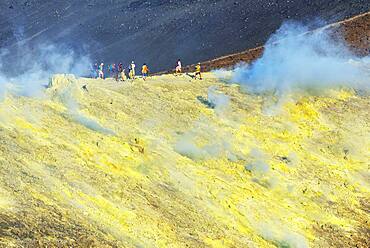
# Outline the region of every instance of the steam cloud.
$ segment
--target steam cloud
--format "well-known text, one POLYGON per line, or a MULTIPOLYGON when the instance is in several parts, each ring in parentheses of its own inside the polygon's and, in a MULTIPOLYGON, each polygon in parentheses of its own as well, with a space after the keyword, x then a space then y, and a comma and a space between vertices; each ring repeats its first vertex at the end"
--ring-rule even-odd
POLYGON ((279 93, 298 88, 305 89, 313 89, 329 87, 344 86, 352 87, 357 89, 368 90, 370 79, 370 57, 360 58, 353 55, 345 45, 333 37, 328 29, 323 29, 312 32, 308 32, 308 27, 302 25, 297 23, 286 23, 268 40, 262 57, 250 65, 239 65, 233 72, 231 81, 241 84, 248 90, 256 93, 260 93, 266 91, 276 91, 279 93))
POLYGON ((85 116, 80 110, 79 104, 75 95, 76 94, 81 91, 76 85, 74 75, 69 79, 71 83, 58 95, 60 99, 68 109, 67 117, 91 130, 107 135, 116 135, 114 131, 101 125, 95 120, 91 118, 85 116))
POLYGON ((212 86, 208 88, 208 100, 214 107, 215 111, 217 114, 221 114, 228 108, 230 101, 230 97, 226 95, 221 92, 218 92, 218 88, 216 86, 212 86))
MULTIPOLYGON (((72 49, 60 44, 41 43, 34 47, 31 47, 23 42, 19 42, 9 50, 5 49, 0 49, 0 95, 3 95, 7 90, 17 95, 34 96, 39 94, 44 86, 48 84, 49 78, 54 74, 63 73, 70 74, 74 74, 78 76, 88 75, 90 72, 91 62, 89 56, 83 55, 79 55, 72 49)), ((19 31, 14 34, 18 35, 19 31)))
POLYGON ((196 137, 191 136, 189 133, 179 138, 174 148, 176 152, 193 160, 198 161, 209 159, 222 157, 223 156, 227 157, 228 160, 233 161, 237 161, 239 158, 232 150, 230 143, 226 140, 221 139, 213 142, 209 141, 206 145, 202 146, 197 146, 195 139, 196 137))
POLYGON ((69 114, 72 120, 73 120, 91 130, 102 133, 102 134, 111 135, 116 135, 114 131, 108 128, 106 128, 102 126, 96 121, 83 115, 77 108, 75 109, 69 109, 70 113, 69 114))
POLYGON ((276 226, 273 226, 266 223, 262 223, 259 227, 257 225, 257 229, 263 238, 267 240, 271 241, 278 247, 304 248, 309 248, 308 243, 304 236, 298 233, 290 231, 282 226, 279 227, 281 231, 278 231, 276 226))
POLYGON ((226 132, 224 134, 216 125, 212 125, 208 119, 203 119, 196 122, 193 128, 179 137, 177 141, 174 146, 174 150, 178 153, 191 159, 195 161, 199 161, 223 157, 231 161, 235 162, 243 158, 243 155, 232 146, 235 142, 231 134, 226 132), (214 133, 219 134, 215 137, 214 133))

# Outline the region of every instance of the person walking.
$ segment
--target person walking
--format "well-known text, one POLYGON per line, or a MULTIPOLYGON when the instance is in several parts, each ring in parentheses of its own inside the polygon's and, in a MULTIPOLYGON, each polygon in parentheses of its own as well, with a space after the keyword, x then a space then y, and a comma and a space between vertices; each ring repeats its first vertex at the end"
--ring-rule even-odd
MULTIPOLYGON (((119 76, 121 81, 125 81, 126 78, 124 72, 123 64, 121 63, 119 63, 118 67, 118 71, 117 78, 119 74, 119 76)), ((118 81, 118 78, 117 79, 118 81)))
POLYGON ((112 75, 112 64, 108 64, 108 69, 107 67, 108 70, 108 74, 107 72, 108 76, 106 77, 111 77, 112 75))
POLYGON ((182 64, 180 60, 181 59, 178 59, 176 68, 175 69, 175 75, 180 74, 181 74, 182 70, 182 64))
POLYGON ((121 73, 123 69, 123 65, 124 64, 120 63, 118 65, 118 72, 121 73))
POLYGON ((125 68, 123 68, 121 73, 120 76, 121 74, 121 79, 122 81, 126 81, 127 79, 125 71, 125 68))
POLYGON ((131 65, 130 69, 131 67, 130 73, 130 77, 131 79, 135 79, 135 74, 136 76, 135 69, 136 66, 134 61, 132 61, 131 65))
POLYGON ((99 77, 100 79, 104 79, 104 63, 101 63, 99 66, 99 71, 98 74, 99 72, 99 77))
POLYGON ((131 73, 132 69, 131 71, 131 64, 128 68, 128 78, 131 79, 132 79, 132 71, 131 73))
POLYGON ((112 71, 114 79, 117 81, 118 81, 118 68, 114 62, 112 66, 112 71))
POLYGON ((201 69, 201 65, 199 62, 195 67, 195 77, 194 77, 196 80, 199 75, 199 79, 202 80, 201 69))
POLYGON ((144 63, 142 67, 142 76, 144 81, 145 81, 148 75, 149 71, 148 66, 144 63))

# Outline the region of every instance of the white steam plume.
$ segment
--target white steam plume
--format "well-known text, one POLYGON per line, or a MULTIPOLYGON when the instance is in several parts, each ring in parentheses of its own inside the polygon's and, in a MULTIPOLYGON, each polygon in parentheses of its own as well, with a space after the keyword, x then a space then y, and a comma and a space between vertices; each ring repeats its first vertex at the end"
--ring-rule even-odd
POLYGON ((66 74, 73 74, 79 76, 84 76, 89 75, 91 66, 91 61, 88 55, 78 55, 70 48, 68 48, 61 44, 53 44, 45 43, 39 44, 35 47, 31 48, 26 44, 20 43, 16 48, 12 48, 12 50, 2 49, 0 52, 0 96, 9 91, 18 95, 32 96, 39 95, 44 87, 48 84, 49 80, 53 74, 65 73, 66 74))
POLYGON ((266 91, 276 91, 279 93, 298 88, 305 89, 314 89, 330 87, 345 86, 352 87, 357 89, 368 90, 370 81, 370 62, 369 57, 361 58, 354 56, 345 45, 333 38, 328 29, 322 29, 308 32, 308 27, 297 23, 286 23, 274 34, 270 38, 266 44, 263 56, 250 65, 243 65, 234 69, 233 75, 231 81, 238 83, 245 87, 247 90, 258 93, 266 91))
POLYGON ((214 107, 215 111, 217 114, 221 114, 225 111, 226 111, 229 106, 230 102, 230 97, 221 92, 219 92, 217 86, 212 86, 208 88, 208 100, 214 107))

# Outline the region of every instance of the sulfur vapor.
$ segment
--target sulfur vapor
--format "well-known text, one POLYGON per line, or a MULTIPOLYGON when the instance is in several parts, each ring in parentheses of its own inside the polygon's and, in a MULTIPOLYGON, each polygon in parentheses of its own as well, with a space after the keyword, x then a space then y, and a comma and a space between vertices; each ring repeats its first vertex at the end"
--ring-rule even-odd
POLYGON ((249 65, 243 64, 236 67, 233 71, 230 81, 241 84, 244 89, 250 92, 259 93, 270 91, 282 94, 288 91, 298 89, 311 89, 318 90, 326 88, 339 87, 344 86, 368 91, 370 80, 370 61, 369 56, 363 58, 356 56, 349 50, 341 39, 333 35, 328 28, 324 28, 313 31, 309 31, 308 27, 298 23, 291 22, 283 24, 281 28, 274 34, 269 39, 265 46, 265 50, 261 58, 249 65))

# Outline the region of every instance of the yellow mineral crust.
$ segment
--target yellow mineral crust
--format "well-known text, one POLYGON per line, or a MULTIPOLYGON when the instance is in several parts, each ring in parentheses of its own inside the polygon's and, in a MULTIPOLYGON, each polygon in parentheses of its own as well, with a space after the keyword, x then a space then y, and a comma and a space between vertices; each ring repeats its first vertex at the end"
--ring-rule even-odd
POLYGON ((185 75, 178 76, 168 75, 151 77, 147 81, 121 82, 76 78, 71 75, 56 75, 42 96, 30 98, 7 94, 0 104, 0 247, 293 247, 369 247, 369 217, 370 105, 369 96, 362 96, 350 89, 330 89, 319 95, 293 91, 280 99, 267 94, 257 95, 243 92, 237 85, 226 85, 210 74, 205 74, 202 81, 195 81, 185 75), (209 103, 210 86, 217 96, 226 99, 222 106, 209 103))

